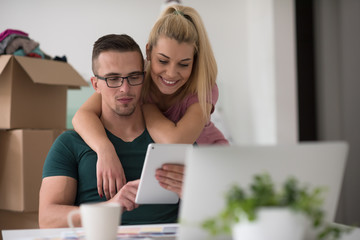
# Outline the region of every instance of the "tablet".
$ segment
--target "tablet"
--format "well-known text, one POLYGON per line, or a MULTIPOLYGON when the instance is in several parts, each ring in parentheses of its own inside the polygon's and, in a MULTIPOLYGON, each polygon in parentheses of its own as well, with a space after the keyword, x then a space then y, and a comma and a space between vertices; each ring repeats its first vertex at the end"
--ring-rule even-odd
POLYGON ((178 202, 179 198, 177 194, 161 187, 158 181, 155 177, 156 169, 161 168, 162 165, 166 163, 181 164, 185 164, 185 159, 186 153, 189 148, 193 148, 191 144, 158 144, 154 143, 148 145, 148 147, 142 171, 139 185, 135 201, 138 204, 174 204, 178 202))

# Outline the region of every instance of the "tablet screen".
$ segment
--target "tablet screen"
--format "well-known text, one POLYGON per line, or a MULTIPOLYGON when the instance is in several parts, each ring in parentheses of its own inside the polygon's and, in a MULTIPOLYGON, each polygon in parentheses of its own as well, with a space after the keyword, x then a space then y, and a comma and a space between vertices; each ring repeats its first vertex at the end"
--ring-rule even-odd
POLYGON ((184 164, 187 150, 193 146, 190 144, 158 144, 154 143, 148 145, 148 147, 143 167, 139 186, 135 202, 138 204, 173 204, 177 203, 179 199, 177 194, 161 187, 158 181, 155 177, 156 169, 161 168, 162 165, 166 163, 180 164, 184 164))

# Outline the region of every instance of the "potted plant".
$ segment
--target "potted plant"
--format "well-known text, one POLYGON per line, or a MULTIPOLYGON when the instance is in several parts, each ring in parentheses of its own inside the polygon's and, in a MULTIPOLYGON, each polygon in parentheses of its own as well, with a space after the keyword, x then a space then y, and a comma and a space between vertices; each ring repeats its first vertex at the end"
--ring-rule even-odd
MULTIPOLYGON (((207 220, 203 223, 203 227, 213 235, 224 233, 232 233, 234 239, 252 239, 301 240, 309 238, 307 229, 311 226, 316 229, 316 239, 338 239, 343 232, 350 231, 350 228, 342 228, 337 225, 324 222, 324 212, 321 207, 323 201, 321 195, 324 189, 318 188, 311 189, 308 187, 299 185, 298 181, 294 178, 288 178, 281 187, 277 191, 270 176, 266 173, 255 176, 247 192, 235 184, 226 194, 226 205, 222 212, 217 216, 207 220)), ((314 233, 315 231, 309 231, 314 233)))

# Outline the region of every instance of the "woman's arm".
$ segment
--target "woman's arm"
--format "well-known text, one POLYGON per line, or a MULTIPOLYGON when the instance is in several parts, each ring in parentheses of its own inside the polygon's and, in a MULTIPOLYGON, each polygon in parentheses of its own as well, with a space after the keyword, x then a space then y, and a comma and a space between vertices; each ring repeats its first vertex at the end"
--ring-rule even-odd
MULTIPOLYGON (((157 106, 154 104, 144 104, 142 108, 146 123, 146 126, 151 136, 155 142, 160 143, 184 143, 193 144, 197 140, 206 124, 209 121, 203 117, 203 113, 199 103, 194 103, 188 107, 184 115, 176 124, 164 116, 157 106)), ((212 106, 208 103, 208 111, 210 112, 212 106)))
POLYGON ((77 132, 84 140, 98 155, 97 170, 97 180, 98 192, 101 198, 104 192, 107 199, 112 198, 126 182, 125 175, 121 164, 114 147, 107 136, 103 125, 100 119, 101 111, 101 95, 95 92, 79 109, 72 120, 73 126, 77 132))

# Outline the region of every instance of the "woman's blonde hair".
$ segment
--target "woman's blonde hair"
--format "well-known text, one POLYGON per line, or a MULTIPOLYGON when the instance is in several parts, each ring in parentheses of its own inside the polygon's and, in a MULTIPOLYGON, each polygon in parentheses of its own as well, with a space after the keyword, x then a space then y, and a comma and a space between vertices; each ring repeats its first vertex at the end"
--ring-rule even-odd
MULTIPOLYGON (((180 5, 172 5, 162 12, 159 18, 154 25, 150 33, 148 41, 148 48, 151 52, 152 48, 157 44, 159 37, 164 36, 176 40, 180 43, 189 43, 194 45, 194 61, 191 75, 188 81, 180 90, 178 94, 180 100, 190 94, 197 94, 199 102, 204 114, 204 117, 209 118, 210 112, 206 110, 206 104, 211 102, 211 92, 216 80, 217 72, 217 66, 213 52, 203 23, 197 11, 193 8, 180 5)), ((147 67, 147 73, 143 88, 144 99, 148 99, 150 93, 151 85, 154 84, 151 78, 150 69, 150 63, 147 67)))

